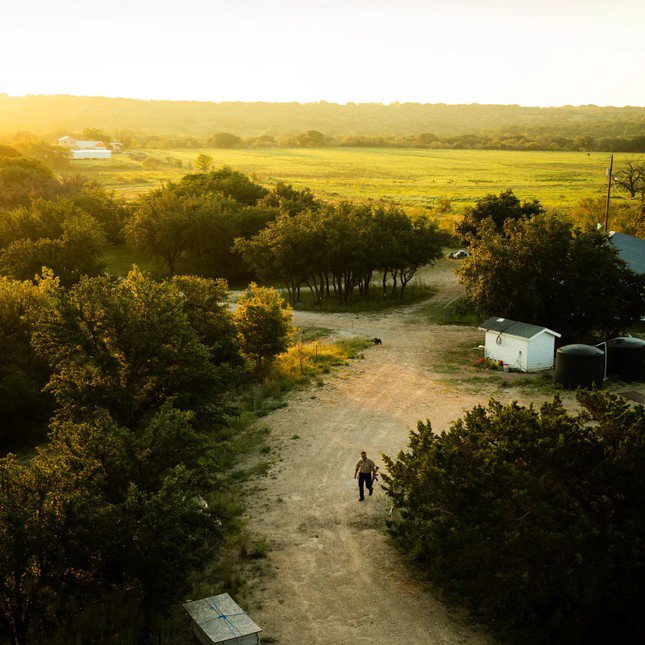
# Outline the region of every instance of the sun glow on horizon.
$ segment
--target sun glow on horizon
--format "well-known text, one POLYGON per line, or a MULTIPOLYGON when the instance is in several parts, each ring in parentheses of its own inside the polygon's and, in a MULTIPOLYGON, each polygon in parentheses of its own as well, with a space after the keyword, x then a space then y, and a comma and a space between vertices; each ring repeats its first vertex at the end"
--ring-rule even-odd
POLYGON ((146 0, 95 2, 29 0, 4 10, 0 30, 0 91, 11 95, 56 94, 204 101, 349 102, 495 103, 543 106, 592 104, 601 105, 645 105, 645 88, 638 75, 645 66, 645 48, 641 45, 645 18, 645 3, 634 0, 543 1, 403 0, 397 3, 380 0, 243 0, 187 0, 182 3, 146 0))

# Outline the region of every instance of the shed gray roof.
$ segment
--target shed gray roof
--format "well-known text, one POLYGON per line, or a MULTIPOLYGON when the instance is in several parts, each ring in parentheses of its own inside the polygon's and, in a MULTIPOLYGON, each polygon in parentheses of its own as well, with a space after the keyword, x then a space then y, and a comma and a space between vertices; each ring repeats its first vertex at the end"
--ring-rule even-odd
POLYGON ((187 602, 183 605, 192 620, 213 642, 218 643, 261 632, 261 628, 251 620, 249 616, 235 603, 229 594, 222 594, 191 602, 187 602))
POLYGON ((529 339, 543 332, 547 333, 559 338, 562 335, 545 327, 519 322, 499 317, 493 317, 480 324, 479 328, 480 330, 497 332, 519 337, 529 339))
POLYGON ((640 274, 645 274, 645 240, 626 234, 615 232, 609 237, 612 244, 617 248, 620 258, 626 262, 633 272, 640 274))

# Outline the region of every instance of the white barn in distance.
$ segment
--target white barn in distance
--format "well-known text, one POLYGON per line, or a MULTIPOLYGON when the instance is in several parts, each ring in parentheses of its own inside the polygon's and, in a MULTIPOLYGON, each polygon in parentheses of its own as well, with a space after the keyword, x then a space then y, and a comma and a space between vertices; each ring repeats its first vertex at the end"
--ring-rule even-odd
POLYGON ((486 332, 485 341, 485 357, 497 361, 501 361, 512 369, 518 369, 525 372, 536 371, 552 368, 554 364, 555 348, 555 339, 562 335, 545 327, 514 321, 499 317, 492 317, 480 325, 478 329, 486 332))
POLYGON ((69 136, 65 136, 58 139, 58 145, 70 149, 72 159, 111 159, 111 151, 105 143, 101 141, 77 140, 69 136))

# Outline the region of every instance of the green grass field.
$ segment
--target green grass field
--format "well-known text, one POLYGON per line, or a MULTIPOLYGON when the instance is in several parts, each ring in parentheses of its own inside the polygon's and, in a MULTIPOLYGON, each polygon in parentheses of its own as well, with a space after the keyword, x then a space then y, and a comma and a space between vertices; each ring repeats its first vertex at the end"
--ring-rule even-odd
MULTIPOLYGON (((453 213, 460 213, 476 199, 487 193, 512 188, 520 198, 538 198, 549 208, 566 212, 582 198, 601 196, 605 191, 608 159, 605 153, 540 152, 400 149, 390 148, 259 149, 147 150, 148 154, 162 162, 158 169, 149 169, 120 153, 111 160, 73 160, 73 171, 89 175, 110 189, 131 197, 148 190, 165 180, 176 179, 190 171, 186 168, 175 168, 166 162, 166 157, 174 157, 189 165, 200 152, 213 156, 215 168, 228 165, 252 175, 263 184, 271 185, 281 180, 299 187, 308 186, 319 196, 334 200, 348 198, 353 200, 384 199, 395 201, 406 207, 435 208, 439 198, 451 199, 453 213)), ((616 155, 615 166, 617 171, 628 155, 616 155)))

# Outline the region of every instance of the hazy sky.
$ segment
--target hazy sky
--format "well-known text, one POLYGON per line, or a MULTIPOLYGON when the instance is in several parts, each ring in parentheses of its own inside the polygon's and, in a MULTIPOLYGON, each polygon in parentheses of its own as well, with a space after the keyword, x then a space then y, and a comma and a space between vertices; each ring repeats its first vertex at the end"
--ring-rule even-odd
POLYGON ((20 94, 62 93, 163 99, 374 102, 517 103, 527 105, 597 104, 602 105, 645 105, 645 0, 134 0, 0 0, 0 93, 20 94))

